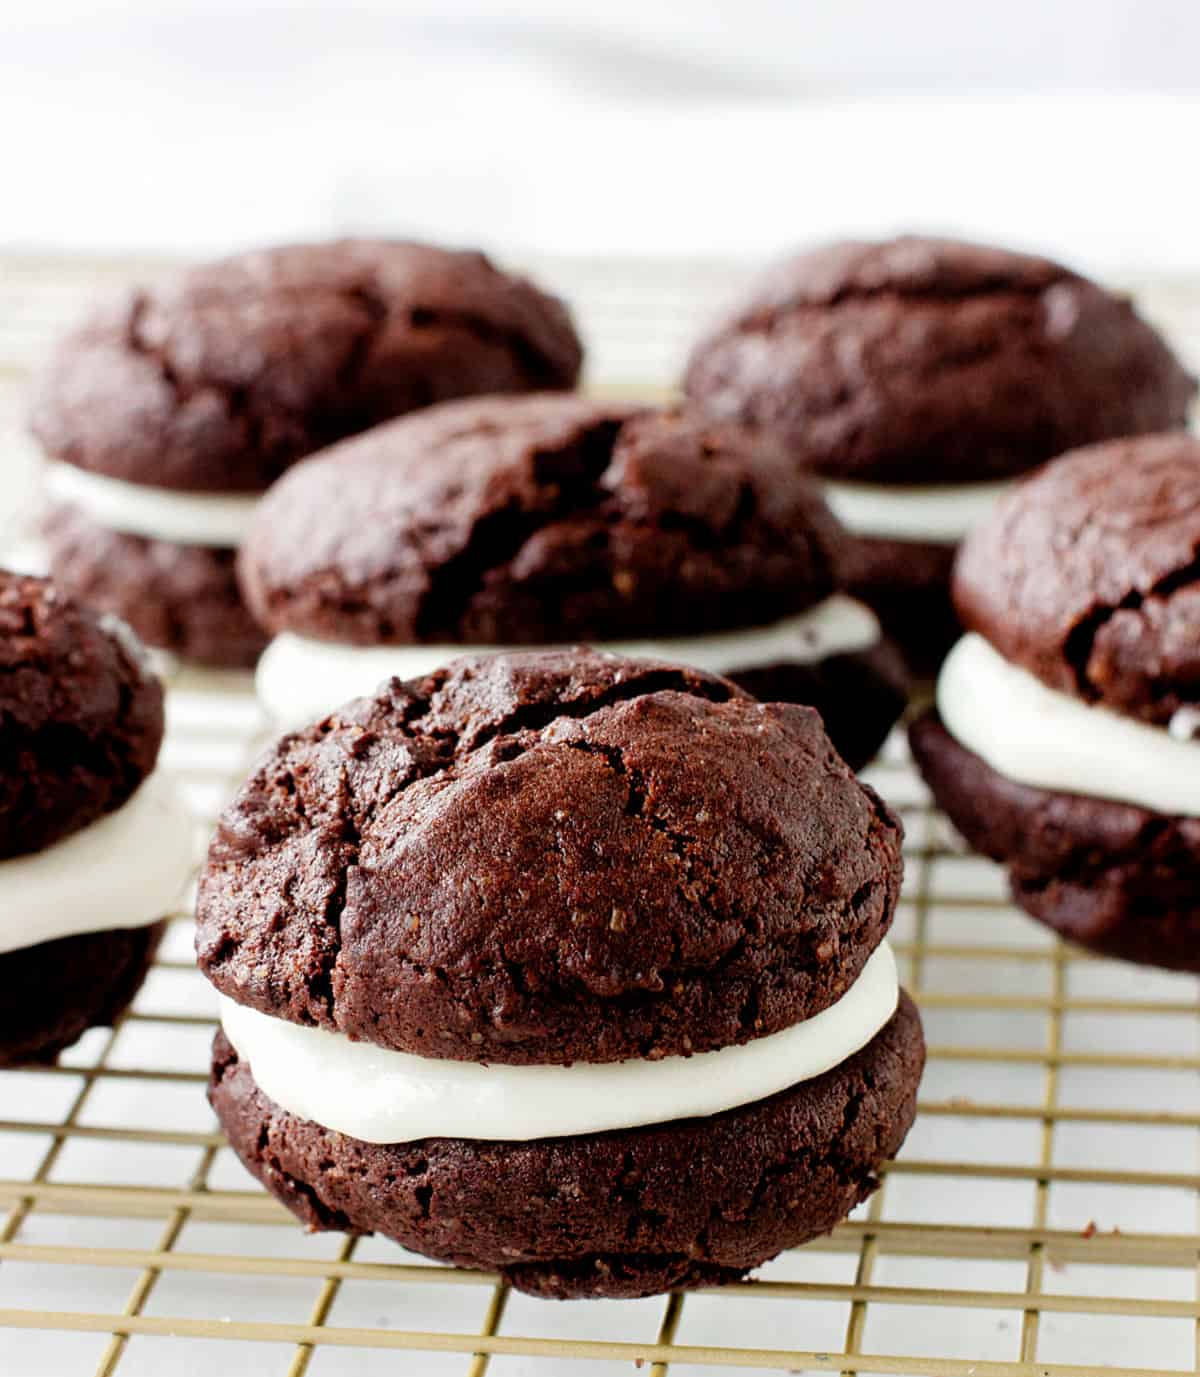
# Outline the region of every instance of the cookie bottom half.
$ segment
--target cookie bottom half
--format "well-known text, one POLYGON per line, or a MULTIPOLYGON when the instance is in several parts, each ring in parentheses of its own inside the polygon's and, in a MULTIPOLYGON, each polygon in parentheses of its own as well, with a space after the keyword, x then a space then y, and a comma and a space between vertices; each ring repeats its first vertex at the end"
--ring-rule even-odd
POLYGON ((0 954, 0 1067, 28 1063, 50 1063, 90 1027, 111 1025, 128 1006, 143 982, 165 929, 165 922, 148 926, 100 931, 64 937, 0 954))
POLYGON ((409 1249, 464 1266, 500 1271, 517 1289, 549 1298, 631 1297, 736 1280, 782 1251, 830 1230, 875 1189, 879 1166, 898 1150, 913 1120, 925 1049, 918 1013, 903 992, 895 1015, 866 1047, 835 1069, 769 1098, 712 1116, 584 1136, 509 1142, 441 1138, 394 1145, 366 1144, 287 1113, 265 1097, 223 1034, 216 1035, 209 1097, 232 1145, 248 1169, 310 1228, 384 1234, 409 1249))
POLYGON ((1076 943, 1104 955, 1179 970, 1200 971, 1200 820, 1157 813, 1137 806, 1099 798, 1039 789, 1005 778, 951 735, 932 709, 911 724, 910 741, 914 758, 938 804, 974 849, 1006 866, 1013 898, 1025 911, 1076 943))

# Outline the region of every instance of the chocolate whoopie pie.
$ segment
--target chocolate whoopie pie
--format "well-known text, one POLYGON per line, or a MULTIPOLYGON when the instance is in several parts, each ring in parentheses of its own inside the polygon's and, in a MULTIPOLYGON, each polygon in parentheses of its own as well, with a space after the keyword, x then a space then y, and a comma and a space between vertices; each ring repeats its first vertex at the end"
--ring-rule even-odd
POLYGON ((252 666, 265 641, 237 594, 233 556, 259 493, 298 458, 411 409, 464 395, 573 387, 581 364, 581 348, 564 306, 529 283, 499 271, 483 255, 406 242, 346 240, 260 250, 192 268, 158 287, 137 289, 98 312, 64 340, 43 377, 31 422, 51 465, 49 487, 57 505, 46 527, 53 572, 63 587, 125 618, 146 641, 198 662, 221 666, 252 666))
POLYGON ((837 756, 811 708, 756 702, 725 679, 665 664, 575 650, 465 658, 419 681, 396 681, 276 744, 220 819, 199 888, 197 949, 200 966, 223 996, 209 1096, 234 1149, 255 1176, 311 1228, 383 1233, 409 1248, 462 1265, 500 1270, 517 1288, 546 1296, 631 1296, 736 1279, 781 1250, 830 1229, 874 1188, 879 1165, 899 1147, 912 1120, 924 1053, 920 1022, 885 943, 901 880, 900 822, 837 756))
POLYGON ((1200 971, 1200 442, 1186 435, 1169 434, 1108 443, 1067 454, 1018 487, 964 543, 955 572, 954 596, 967 633, 947 658, 938 681, 937 707, 912 724, 911 749, 938 802, 973 847, 1007 866, 1014 898, 1027 911, 1071 939, 1101 953, 1172 968, 1200 971))
POLYGON ((873 608, 919 672, 933 669, 959 634, 948 591, 955 544, 987 513, 1007 482, 1067 449, 1102 440, 1183 426, 1196 385, 1167 346, 1126 300, 1053 261, 981 245, 910 236, 883 242, 842 242, 799 255, 773 267, 743 305, 694 347, 683 383, 688 397, 715 415, 772 431, 797 463, 823 476, 832 509, 858 537, 847 545, 847 587, 873 608))
POLYGON ((644 410, 572 395, 462 400, 392 423, 308 460, 277 484, 265 499, 243 546, 239 567, 247 604, 276 638, 259 668, 259 694, 276 719, 293 725, 310 719, 394 674, 415 678, 465 650, 590 642, 631 655, 654 655, 729 675, 760 698, 808 703, 818 708, 839 751, 857 768, 872 756, 905 706, 905 677, 896 652, 881 639, 874 614, 837 590, 836 551, 843 533, 809 478, 748 432, 685 412, 644 410))
POLYGON ((153 772, 163 732, 163 698, 160 684, 146 673, 140 648, 126 627, 93 615, 44 580, 0 573, 0 1065, 51 1060, 90 1026, 110 1023, 130 1002, 141 983, 162 934, 161 918, 183 889, 190 861, 191 823, 171 787, 153 772))

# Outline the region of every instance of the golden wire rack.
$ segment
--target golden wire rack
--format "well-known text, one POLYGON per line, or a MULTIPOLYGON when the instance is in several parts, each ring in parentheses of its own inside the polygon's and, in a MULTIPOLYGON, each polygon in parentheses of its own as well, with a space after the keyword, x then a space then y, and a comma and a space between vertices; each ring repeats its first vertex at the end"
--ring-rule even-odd
MULTIPOLYGON (((453 1373, 495 1377, 769 1371, 956 1377, 1152 1377, 1200 1370, 1200 1134, 1200 1001, 1195 980, 1092 958, 1066 946, 1011 908, 996 867, 965 854, 924 793, 898 736, 868 775, 906 818, 908 873, 893 938, 906 983, 921 1004, 931 1051, 916 1126, 875 1196, 830 1237, 784 1255, 741 1286, 642 1301, 547 1303, 512 1293, 492 1275, 439 1266, 380 1240, 306 1234, 244 1172, 219 1134, 203 1093, 215 999, 191 963, 190 918, 181 912, 132 1011, 115 1030, 93 1030, 53 1068, 0 1073, 0 1373, 14 1377, 176 1377, 204 1373, 326 1377, 453 1373)), ((701 266, 671 275, 624 265, 555 265, 559 282, 613 358, 665 359, 738 274, 701 266), (620 342, 634 322, 647 334, 642 356, 620 342)), ((215 814, 261 740, 262 726, 244 678, 179 674, 171 680, 164 765, 178 772, 197 812, 197 855, 215 814)), ((99 282, 129 275, 131 267, 27 260, 0 261, 0 401, 13 415, 31 357, 99 282)), ((1152 300, 1195 359, 1200 292, 1164 287, 1152 300)))

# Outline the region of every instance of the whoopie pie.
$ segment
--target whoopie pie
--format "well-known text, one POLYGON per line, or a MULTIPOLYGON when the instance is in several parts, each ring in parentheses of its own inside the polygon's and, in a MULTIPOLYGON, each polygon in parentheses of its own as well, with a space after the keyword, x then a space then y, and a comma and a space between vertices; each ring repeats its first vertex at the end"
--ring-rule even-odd
POLYGON ((913 753, 939 804, 974 848, 1006 865, 1016 902, 1065 936, 1100 953, 1185 970, 1200 970, 1200 441, 1178 433, 1091 446, 1063 456, 1021 484, 965 542, 956 567, 953 592, 966 633, 947 658, 938 680, 937 704, 910 728, 913 753))
POLYGON ((258 670, 259 695, 275 720, 298 725, 373 687, 389 675, 417 678, 465 651, 586 643, 629 655, 659 657, 728 675, 761 698, 815 705, 840 752, 857 768, 874 753, 905 705, 905 674, 870 609, 838 588, 838 550, 844 534, 813 482, 760 437, 689 411, 649 409, 568 395, 459 400, 380 427, 296 466, 265 498, 243 546, 238 567, 247 604, 275 638, 258 670))
POLYGON ((214 1046, 210 1099, 236 1153, 265 1186, 312 1228, 381 1233, 431 1257, 501 1272, 515 1287, 544 1296, 631 1296, 735 1280, 776 1253, 830 1229, 867 1195, 911 1124, 924 1053, 920 1023, 885 941, 901 882, 901 824, 839 758, 811 708, 756 702, 728 680, 677 666, 579 651, 470 656, 419 680, 396 681, 278 742, 239 791, 218 825, 198 892, 199 965, 221 993, 222 1027, 214 1046))
POLYGON ((265 640, 239 598, 234 572, 234 553, 252 515, 257 495, 298 458, 395 415, 460 395, 571 387, 578 376, 582 349, 562 303, 494 266, 481 254, 401 241, 345 240, 263 249, 189 269, 154 287, 135 289, 99 310, 63 341, 42 378, 33 410, 33 428, 49 460, 48 483, 55 504, 46 525, 53 573, 64 588, 124 617, 148 643, 211 666, 252 666, 265 640))
POLYGON ((146 670, 144 653, 126 626, 87 610, 45 580, 0 571, 0 1065, 51 1061, 89 1027, 111 1023, 134 998, 159 942, 164 918, 183 891, 191 863, 191 821, 171 782, 154 769, 163 733, 162 687, 146 670))

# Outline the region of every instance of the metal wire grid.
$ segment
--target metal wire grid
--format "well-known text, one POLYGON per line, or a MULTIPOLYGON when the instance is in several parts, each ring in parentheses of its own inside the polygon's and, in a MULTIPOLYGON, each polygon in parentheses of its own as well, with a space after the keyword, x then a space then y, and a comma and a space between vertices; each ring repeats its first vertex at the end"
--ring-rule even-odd
MULTIPOLYGON (((202 1096, 214 1001, 190 962, 190 920, 181 912, 133 1010, 114 1031, 94 1030, 53 1069, 0 1074, 0 1372, 19 1374, 200 1374, 219 1362, 227 1377, 239 1374, 526 1373, 629 1373, 632 1362, 656 1374, 760 1370, 991 1377, 1147 1377, 1200 1369, 1200 1234, 1197 1230, 1200 1008, 1194 980, 1098 960, 1066 947, 1010 908, 995 868, 960 852, 895 740, 871 777, 906 817, 908 876, 894 936, 907 984, 921 1004, 931 1049, 917 1125, 874 1198, 829 1238, 784 1256, 743 1286, 658 1300, 553 1305, 512 1294, 493 1276, 435 1265, 378 1240, 304 1235, 277 1204, 256 1188, 224 1145, 202 1096)), ((198 813, 198 847, 221 801, 244 769, 261 726, 243 680, 178 677, 171 686, 165 765, 179 771, 198 813)))

